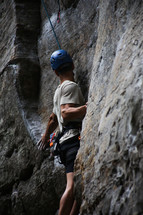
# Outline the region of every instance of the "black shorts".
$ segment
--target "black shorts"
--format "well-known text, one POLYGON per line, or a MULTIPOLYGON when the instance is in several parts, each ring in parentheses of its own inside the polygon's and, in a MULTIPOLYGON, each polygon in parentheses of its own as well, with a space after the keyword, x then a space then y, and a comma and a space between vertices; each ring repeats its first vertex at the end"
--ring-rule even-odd
POLYGON ((78 150, 80 146, 79 140, 78 137, 76 138, 72 139, 74 140, 70 139, 68 142, 67 140, 65 144, 64 142, 61 146, 61 151, 60 155, 61 163, 64 164, 66 172, 67 173, 73 172, 74 168, 74 163, 78 150))

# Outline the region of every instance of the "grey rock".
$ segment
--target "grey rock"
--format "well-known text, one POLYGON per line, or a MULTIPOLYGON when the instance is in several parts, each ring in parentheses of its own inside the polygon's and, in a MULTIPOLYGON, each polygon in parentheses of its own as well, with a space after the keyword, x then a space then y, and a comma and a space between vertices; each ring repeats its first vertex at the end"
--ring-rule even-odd
MULTIPOLYGON (((58 2, 49 0, 45 3, 59 41, 62 48, 67 50, 73 58, 75 66, 75 78, 80 86, 85 98, 88 103, 87 113, 83 123, 81 137, 81 146, 75 162, 75 192, 77 201, 80 205, 80 215, 128 215, 143 214, 143 196, 142 191, 143 179, 143 93, 143 0, 122 1, 78 0, 60 1, 61 7, 60 23, 57 23, 58 2)), ((52 102, 55 89, 59 83, 50 66, 50 56, 58 47, 48 19, 40 0, 34 1, 14 0, 10 1, 2 0, 0 4, 0 48, 1 52, 0 63, 0 174, 0 215, 7 215, 54 215, 58 213, 59 201, 65 187, 66 180, 63 166, 58 164, 57 159, 50 160, 50 151, 43 152, 39 151, 36 144, 45 129, 48 118, 53 108, 52 102)))

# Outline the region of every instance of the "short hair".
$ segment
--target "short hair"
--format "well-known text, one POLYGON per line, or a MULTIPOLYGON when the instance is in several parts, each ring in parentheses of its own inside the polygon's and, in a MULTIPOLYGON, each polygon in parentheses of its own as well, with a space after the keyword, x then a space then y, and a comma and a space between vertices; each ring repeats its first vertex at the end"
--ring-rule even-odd
POLYGON ((55 70, 60 74, 62 74, 67 72, 73 70, 73 63, 66 63, 64 64, 63 64, 57 69, 55 70))

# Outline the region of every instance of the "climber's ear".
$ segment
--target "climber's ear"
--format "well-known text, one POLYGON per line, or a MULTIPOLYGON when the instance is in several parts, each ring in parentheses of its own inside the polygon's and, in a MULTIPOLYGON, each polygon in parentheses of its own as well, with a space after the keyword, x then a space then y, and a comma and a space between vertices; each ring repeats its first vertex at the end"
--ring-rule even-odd
POLYGON ((54 70, 55 73, 58 77, 59 75, 59 74, 57 70, 54 70))

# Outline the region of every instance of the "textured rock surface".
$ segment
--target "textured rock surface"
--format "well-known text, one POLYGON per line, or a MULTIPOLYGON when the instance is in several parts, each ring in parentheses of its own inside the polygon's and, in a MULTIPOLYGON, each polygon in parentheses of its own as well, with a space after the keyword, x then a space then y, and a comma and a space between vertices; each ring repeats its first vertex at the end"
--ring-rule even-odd
MULTIPOLYGON (((87 114, 83 122, 81 145, 75 165, 75 176, 77 201, 81 204, 80 215, 138 215, 143 213, 143 196, 142 192, 143 180, 143 106, 143 0, 137 0, 109 0, 105 1, 99 0, 80 0, 73 1, 61 0, 61 22, 57 24, 58 5, 56 0, 46 0, 47 8, 62 48, 68 50, 75 62, 75 77, 81 88, 88 103, 87 114)), ((63 191, 65 183, 64 169, 55 162, 49 160, 49 151, 43 153, 37 150, 35 144, 45 127, 48 117, 52 110, 52 101, 54 92, 59 82, 51 70, 49 59, 52 52, 58 47, 45 12, 39 1, 14 0, 8 1, 2 0, 0 4, 0 48, 1 52, 0 63, 0 161, 0 215, 30 215, 34 214, 47 215, 54 215, 58 209, 59 199, 63 191)))
POLYGON ((123 1, 121 5, 119 2, 106 1, 106 4, 101 1, 99 5, 101 12, 99 16, 98 36, 93 65, 89 95, 87 116, 84 122, 81 147, 78 156, 76 169, 77 179, 77 183, 81 187, 79 195, 82 200, 81 210, 82 214, 143 214, 143 208, 142 204, 143 200, 143 195, 141 194, 142 180, 142 155, 143 133, 143 36, 143 6, 142 1, 131 2, 123 1))
POLYGON ((0 23, 1 29, 4 29, 1 36, 0 47, 2 56, 1 60, 0 81, 0 158, 0 215, 6 215, 11 214, 20 215, 25 214, 29 215, 36 214, 55 214, 59 203, 59 199, 65 185, 65 177, 63 173, 63 169, 57 165, 53 161, 49 161, 49 150, 45 153, 40 152, 35 145, 35 142, 39 139, 41 132, 41 124, 38 112, 38 105, 40 78, 40 68, 37 53, 37 43, 40 30, 40 1, 12 1, 9 5, 7 1, 3 1, 0 3, 1 9, 1 18, 0 23), (61 183, 55 187, 55 184, 58 184, 58 179, 60 179, 61 183), (55 164, 58 168, 54 169, 55 164))

